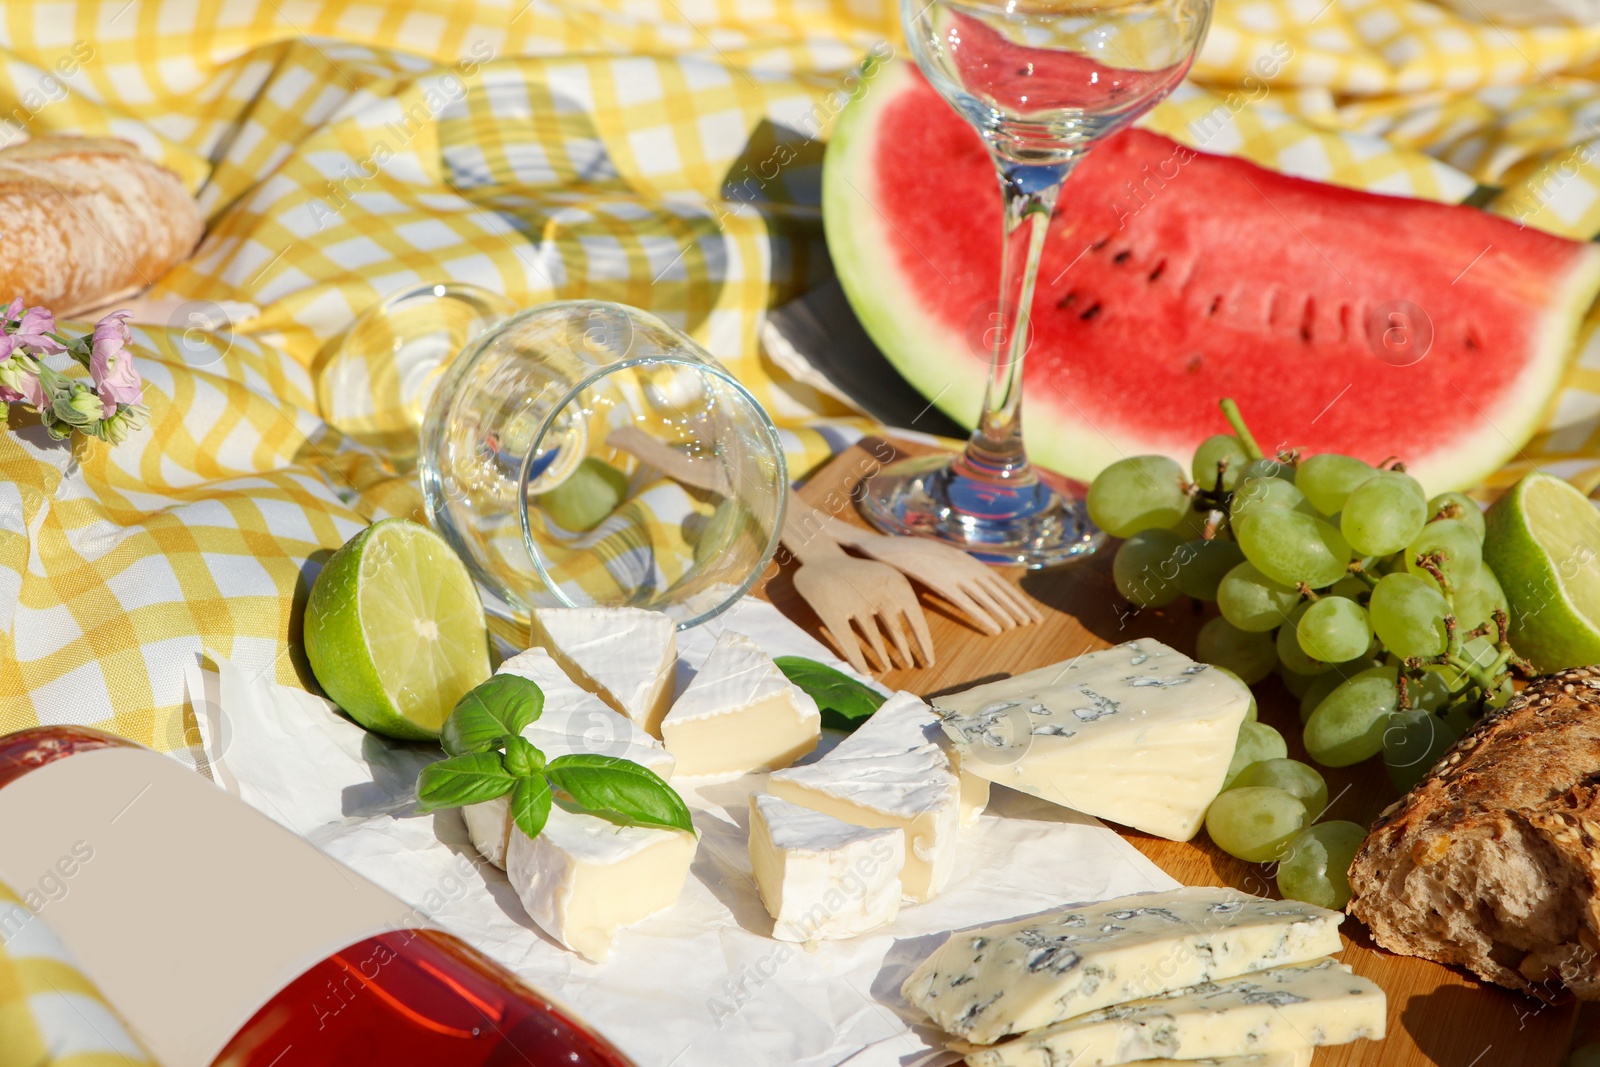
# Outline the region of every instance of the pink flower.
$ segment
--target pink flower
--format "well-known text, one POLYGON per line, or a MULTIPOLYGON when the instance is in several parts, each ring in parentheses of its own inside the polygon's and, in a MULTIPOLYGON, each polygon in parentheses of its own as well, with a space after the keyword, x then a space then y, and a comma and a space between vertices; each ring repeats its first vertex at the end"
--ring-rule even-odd
POLYGON ((43 307, 32 307, 22 312, 19 326, 14 336, 16 343, 27 345, 45 353, 57 353, 65 351, 65 347, 48 335, 57 331, 51 310, 43 307))
POLYGON ((126 310, 113 313, 97 322, 93 335, 90 362, 91 376, 103 405, 104 417, 114 415, 118 404, 139 404, 143 399, 141 378, 133 365, 132 353, 126 348, 131 338, 125 321, 133 315, 126 310))

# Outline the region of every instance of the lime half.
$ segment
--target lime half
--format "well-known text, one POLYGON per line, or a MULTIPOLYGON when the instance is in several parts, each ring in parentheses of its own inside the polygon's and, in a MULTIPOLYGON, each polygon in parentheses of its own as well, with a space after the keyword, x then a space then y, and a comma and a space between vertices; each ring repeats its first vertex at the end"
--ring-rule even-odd
POLYGON ((465 566, 443 539, 426 527, 404 519, 386 519, 371 525, 332 554, 313 586, 304 616, 304 642, 312 670, 329 697, 366 729, 398 739, 433 740, 458 699, 490 676, 486 623, 479 594, 465 566))
POLYGON ((1510 606, 1512 644, 1517 652, 1544 672, 1600 662, 1600 510, 1568 481, 1534 472, 1524 477, 1492 506, 1487 513, 1484 558, 1502 584, 1510 606))

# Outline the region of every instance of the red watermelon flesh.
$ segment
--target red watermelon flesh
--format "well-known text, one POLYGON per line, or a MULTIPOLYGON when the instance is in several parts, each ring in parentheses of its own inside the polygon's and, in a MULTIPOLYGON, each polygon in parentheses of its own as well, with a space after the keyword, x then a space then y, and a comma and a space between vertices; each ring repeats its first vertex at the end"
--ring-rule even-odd
MULTIPOLYGON (((1539 426, 1562 380, 1578 325, 1600 288, 1600 249, 1530 229, 1468 207, 1371 194, 1285 176, 1237 159, 1196 152, 1153 133, 1130 129, 1095 148, 1067 181, 1043 253, 1025 381, 1025 430, 1031 456, 1045 466, 1085 480, 1120 456, 1161 451, 1186 463, 1197 442, 1226 428, 1215 408, 1219 397, 1234 396, 1262 445, 1349 453, 1373 461, 1396 455, 1433 491, 1475 484, 1505 462, 1539 426)), ((977 414, 988 357, 984 338, 998 293, 1001 206, 993 168, 978 136, 907 64, 881 71, 846 112, 827 155, 824 207, 829 243, 843 286, 869 333, 899 370, 945 411, 970 427, 977 414)))

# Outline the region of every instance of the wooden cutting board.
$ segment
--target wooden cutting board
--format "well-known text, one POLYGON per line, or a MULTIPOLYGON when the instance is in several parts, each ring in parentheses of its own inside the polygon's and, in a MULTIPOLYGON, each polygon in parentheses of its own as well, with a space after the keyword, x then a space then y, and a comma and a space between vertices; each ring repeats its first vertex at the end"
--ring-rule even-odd
MULTIPOLYGON (((1344 962, 1385 989, 1389 1003, 1388 1038, 1320 1050, 1316 1067, 1501 1067, 1558 1067, 1572 1042, 1576 1013, 1572 1006, 1553 1007, 1478 981, 1465 972, 1376 949, 1355 919, 1346 919, 1344 962)), ((1164 610, 1135 611, 1116 593, 1110 574, 1111 552, 1102 552, 1082 562, 1043 572, 1014 572, 1012 577, 1047 610, 1045 622, 989 637, 924 595, 937 661, 931 668, 894 669, 880 676, 885 684, 924 695, 1041 667, 1090 650, 1142 637, 1153 637, 1191 653, 1199 625, 1208 617, 1186 601, 1164 610)), ((1277 896, 1271 870, 1226 856, 1202 835, 1188 844, 1171 842, 1119 827, 1121 835, 1179 882, 1195 885, 1228 885, 1256 894, 1277 896)), ((855 487, 895 453, 914 456, 927 448, 868 439, 839 456, 810 480, 800 495, 814 506, 862 526, 850 496, 855 487)), ((1379 760, 1350 768, 1323 770, 1333 800, 1326 818, 1369 823, 1397 794, 1379 760)), ((1304 760, 1297 702, 1275 679, 1257 688, 1261 720, 1277 728, 1287 739, 1292 757, 1304 760)), ((761 591, 787 616, 817 635, 819 620, 793 591, 792 564, 782 564, 761 591)))

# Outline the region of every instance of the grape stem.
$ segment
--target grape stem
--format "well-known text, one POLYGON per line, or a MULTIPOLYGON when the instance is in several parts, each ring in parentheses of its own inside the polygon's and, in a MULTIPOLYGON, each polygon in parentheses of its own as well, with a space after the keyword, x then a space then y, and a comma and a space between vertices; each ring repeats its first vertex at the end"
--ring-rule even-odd
POLYGON ((1231 398, 1223 398, 1219 403, 1219 407, 1240 441, 1250 459, 1257 460, 1264 458, 1264 454, 1244 421, 1237 403, 1231 398))
POLYGON ((1373 575, 1364 568, 1359 560, 1354 560, 1347 566, 1348 573, 1362 580, 1371 588, 1375 588, 1380 579, 1373 575))
POLYGON ((1416 565, 1436 580, 1447 602, 1453 609, 1453 592, 1450 584, 1442 573, 1441 567, 1442 557, 1436 552, 1418 554, 1415 561, 1416 565))

